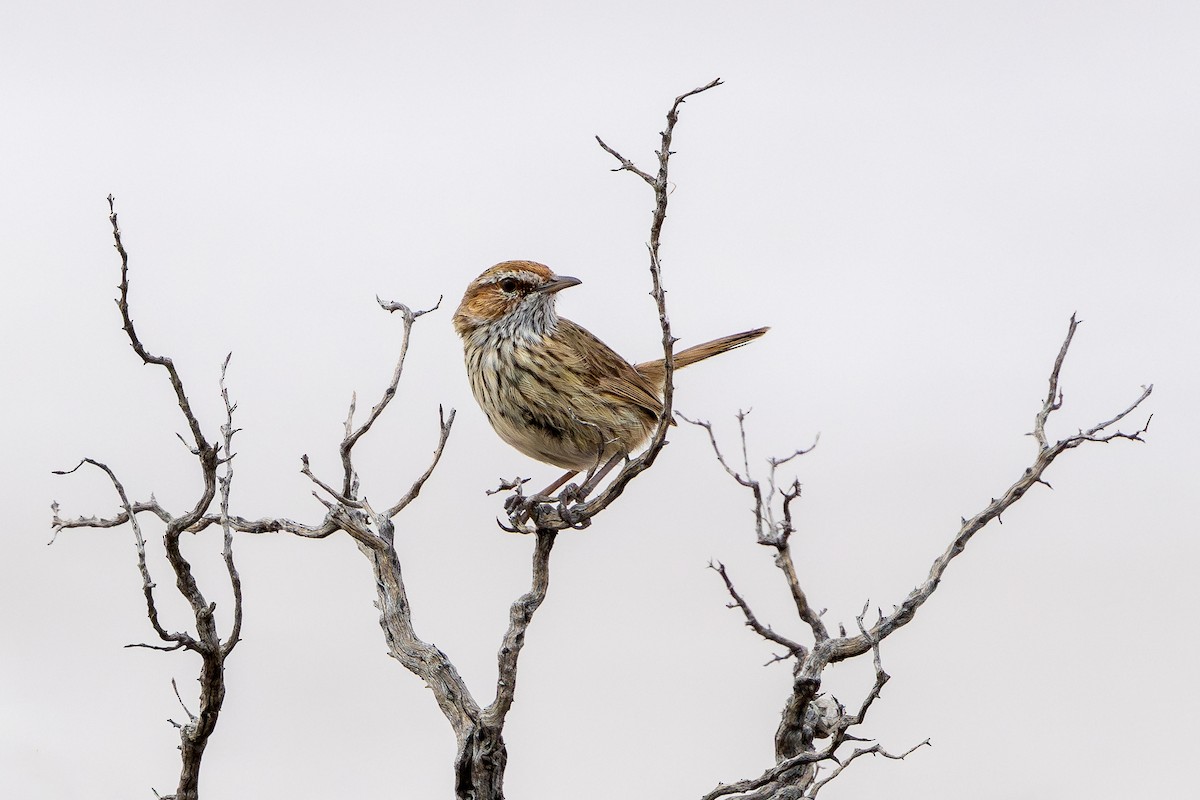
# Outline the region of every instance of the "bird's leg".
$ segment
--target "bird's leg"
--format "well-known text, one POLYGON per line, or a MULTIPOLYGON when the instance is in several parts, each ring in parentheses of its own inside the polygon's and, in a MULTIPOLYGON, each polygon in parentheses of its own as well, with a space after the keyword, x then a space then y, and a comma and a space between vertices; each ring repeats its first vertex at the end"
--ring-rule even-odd
POLYGON ((598 465, 589 471, 582 487, 571 484, 559 495, 559 512, 563 521, 575 528, 587 527, 590 523, 590 519, 579 517, 573 509, 580 507, 572 504, 582 503, 586 498, 615 466, 620 460, 628 458, 625 453, 618 452, 602 465, 598 465))
POLYGON ((579 472, 577 471, 569 471, 556 480, 539 493, 537 494, 549 496, 565 484, 579 472))
POLYGON ((618 452, 611 457, 606 463, 591 474, 578 492, 578 498, 582 500, 590 493, 617 464, 621 460, 626 458, 626 454, 622 452, 618 452))

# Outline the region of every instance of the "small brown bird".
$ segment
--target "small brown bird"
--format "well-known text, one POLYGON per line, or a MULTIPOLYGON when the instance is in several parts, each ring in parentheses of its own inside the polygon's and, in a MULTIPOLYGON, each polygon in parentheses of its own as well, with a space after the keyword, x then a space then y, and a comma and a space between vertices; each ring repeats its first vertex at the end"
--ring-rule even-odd
MULTIPOLYGON (((658 423, 665 370, 663 359, 632 365, 587 330, 555 314, 556 293, 582 282, 576 278, 556 275, 546 266, 531 261, 507 261, 489 268, 468 286, 452 322, 463 340, 467 371, 474 396, 500 437, 526 455, 570 471, 543 493, 550 494, 579 471, 594 471, 595 482, 622 457, 626 457, 647 441, 658 423)), ((746 344, 767 332, 765 327, 728 336, 674 353, 674 364, 677 369, 746 344)))

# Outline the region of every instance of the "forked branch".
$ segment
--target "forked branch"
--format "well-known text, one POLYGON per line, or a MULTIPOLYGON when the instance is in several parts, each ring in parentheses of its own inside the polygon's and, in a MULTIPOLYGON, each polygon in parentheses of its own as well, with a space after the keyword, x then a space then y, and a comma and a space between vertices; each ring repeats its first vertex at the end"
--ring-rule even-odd
POLYGON ((199 713, 189 714, 187 723, 179 725, 181 765, 177 792, 165 797, 177 800, 195 800, 198 796, 199 775, 203 754, 217 723, 225 695, 224 664, 240 639, 243 600, 241 582, 233 557, 229 497, 233 474, 231 446, 235 430, 232 420, 235 406, 230 400, 224 381, 228 357, 222 367, 221 392, 226 411, 221 444, 213 444, 206 438, 175 365, 169 357, 152 354, 139 337, 129 309, 129 256, 123 242, 112 195, 108 200, 114 244, 121 261, 117 303, 124 331, 134 351, 144 363, 163 367, 192 437, 189 450, 199 463, 201 475, 200 495, 192 508, 178 517, 166 511, 156 500, 133 503, 110 466, 87 457, 74 469, 57 474, 69 474, 86 462, 106 472, 120 499, 121 512, 110 518, 84 517, 62 520, 57 503, 52 505, 54 534, 68 528, 109 528, 129 522, 133 529, 148 618, 156 634, 166 645, 135 644, 131 646, 162 650, 187 649, 201 657, 199 677, 199 713), (230 633, 223 641, 215 620, 216 605, 206 599, 180 547, 180 535, 200 525, 209 516, 222 525, 224 534, 222 554, 233 597, 232 619, 230 633), (195 633, 171 631, 161 622, 138 513, 150 512, 166 524, 163 539, 167 561, 175 576, 175 587, 191 608, 195 633), (210 507, 220 491, 219 511, 210 514, 210 507))
MULTIPOLYGON (((130 502, 123 484, 107 464, 85 457, 73 469, 52 471, 57 475, 70 475, 86 464, 97 467, 107 475, 115 490, 121 503, 122 513, 113 520, 98 520, 94 517, 64 520, 59 517, 57 503, 52 504, 52 527, 56 536, 62 529, 88 527, 107 528, 130 522, 134 533, 138 565, 149 621, 156 634, 164 641, 173 643, 172 649, 183 647, 196 650, 197 643, 188 633, 169 632, 161 625, 154 594, 156 585, 151 576, 147 562, 145 541, 137 514, 138 508, 130 502)), ((138 504, 143 507, 150 504, 138 504)))
POLYGON ((162 366, 167 373, 178 404, 191 431, 196 450, 203 451, 210 447, 203 434, 200 424, 191 407, 181 379, 171 358, 153 355, 144 346, 136 333, 129 309, 129 283, 128 254, 123 244, 115 207, 115 198, 110 194, 107 198, 110 212, 109 218, 113 233, 114 245, 121 259, 119 294, 117 302, 125 331, 132 347, 144 363, 162 366))
MULTIPOLYGON (((344 472, 344 483, 343 494, 349 495, 353 478, 350 454, 352 449, 359 439, 368 432, 396 394, 406 359, 413 325, 418 318, 439 308, 443 298, 439 297, 437 303, 429 309, 414 311, 404 304, 395 301, 385 302, 377 296, 376 300, 383 309, 390 312, 400 312, 403 320, 403 332, 399 356, 390 382, 381 399, 373 408, 364 423, 356 429, 351 429, 354 410, 354 403, 352 399, 350 412, 346 421, 346 435, 341 444, 340 451, 344 472)), ((440 447, 433 465, 440 456, 440 447)))
POLYGON ((933 562, 928 575, 890 614, 879 613, 877 620, 868 626, 864 621, 866 609, 858 617, 858 634, 831 637, 800 586, 788 541, 795 529, 789 505, 799 496, 799 482, 780 489, 775 478, 776 468, 807 449, 783 459, 769 459, 770 476, 765 487, 751 476, 745 451, 745 413, 739 414, 739 428, 743 451, 743 470, 734 470, 722 453, 710 423, 682 418, 705 429, 719 464, 735 481, 752 492, 757 542, 773 548, 796 606, 798 618, 808 627, 813 643, 808 647, 759 623, 723 568, 718 570, 733 601, 729 607, 741 609, 748 625, 765 641, 786 646, 789 652, 772 660, 795 659, 793 690, 786 704, 776 736, 776 764, 757 778, 719 786, 703 798, 771 798, 786 787, 796 799, 811 798, 859 757, 872 754, 900 760, 928 741, 895 756, 876 744, 839 757, 837 750, 846 741, 857 740, 848 731, 862 723, 888 678, 880 663, 879 643, 910 621, 939 585, 952 560, 962 553, 972 537, 1017 502, 1036 484, 1046 484, 1044 473, 1062 453, 1086 443, 1118 440, 1142 441, 1150 420, 1131 433, 1114 428, 1149 397, 1154 387, 1145 385, 1137 398, 1122 411, 1092 427, 1051 443, 1045 432, 1050 415, 1062 408, 1061 371, 1079 323, 1073 315, 1065 338, 1050 372, 1048 394, 1035 416, 1033 433, 1039 448, 1030 466, 1002 493, 969 519, 965 517, 948 547, 933 562), (836 713, 822 725, 817 723, 829 716, 829 704, 819 693, 823 670, 829 665, 872 652, 877 680, 856 713, 850 715, 838 704, 836 713), (834 760, 838 767, 818 781, 820 763, 834 760), (824 726, 831 740, 822 748, 815 745, 824 726))

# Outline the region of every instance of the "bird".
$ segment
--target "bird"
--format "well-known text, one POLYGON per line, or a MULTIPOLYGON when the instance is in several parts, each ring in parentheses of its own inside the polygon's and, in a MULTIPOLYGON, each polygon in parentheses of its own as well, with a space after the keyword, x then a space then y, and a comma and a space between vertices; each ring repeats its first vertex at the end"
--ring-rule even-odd
MULTIPOLYGON (((557 275, 544 264, 524 260, 505 261, 488 268, 468 285, 452 321, 463 342, 466 368, 473 395, 499 437, 526 456, 568 471, 540 494, 547 497, 579 472, 588 472, 590 489, 618 462, 638 450, 655 430, 663 410, 664 359, 632 365, 585 328, 555 313, 558 292, 582 283, 577 277, 557 275)), ((678 369, 747 344, 770 330, 762 327, 720 338, 674 353, 674 367, 678 369)))

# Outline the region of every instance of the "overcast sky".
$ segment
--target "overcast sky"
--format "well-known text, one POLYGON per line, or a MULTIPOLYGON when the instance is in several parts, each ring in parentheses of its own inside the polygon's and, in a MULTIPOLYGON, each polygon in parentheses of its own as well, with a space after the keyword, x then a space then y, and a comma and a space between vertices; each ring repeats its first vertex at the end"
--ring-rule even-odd
MULTIPOLYGON (((450 316, 467 282, 496 261, 525 257, 581 279, 558 306, 633 361, 655 357, 658 338, 644 255, 652 193, 596 146, 595 134, 647 167, 672 97, 719 76, 727 84, 686 104, 676 133, 671 206, 662 249, 673 329, 685 344, 769 324, 764 340, 678 375, 677 408, 712 421, 732 449, 737 409, 748 408, 752 464, 821 439, 794 468, 804 486, 795 545, 801 580, 834 628, 870 601, 888 610, 922 579, 959 525, 1018 478, 1033 456, 1032 424, 1072 311, 1084 320, 1062 376, 1066 399, 1049 432, 1062 437, 1117 413, 1153 381, 1149 441, 1077 448, 1054 465, 1040 488, 977 537, 912 624, 885 642, 882 662, 893 678, 861 731, 895 752, 932 739, 905 762, 861 760, 824 793, 832 798, 1170 797, 1192 775, 1186 754, 1200 709, 1196 673, 1198 413, 1200 338, 1200 7, 1191 2, 754 3, 60 2, 9 4, 0 36, 0 255, 6 290, 3 336, 6 525, 0 568, 0 794, 22 798, 147 797, 174 789, 178 771, 172 677, 193 698, 196 658, 122 647, 150 639, 130 529, 66 531, 48 548, 51 500, 67 515, 113 514, 119 501, 99 471, 52 477, 86 455, 110 463, 132 495, 181 511, 197 497, 196 466, 174 435, 186 429, 163 376, 130 353, 113 301, 118 274, 103 198, 114 193, 131 259, 133 315, 148 348, 174 357, 210 438, 221 422, 217 377, 225 353, 240 426, 234 511, 319 521, 299 456, 328 479, 352 391, 366 409, 387 385, 402 328, 374 297, 443 308, 419 321, 399 399, 357 452, 366 495, 395 500, 428 462, 440 403, 459 411, 443 463, 397 527, 418 633, 450 655, 481 702, 489 702, 509 603, 527 587, 531 540, 499 532, 500 499, 483 494, 503 476, 557 477, 500 442, 471 398, 450 316)), ((716 466, 700 431, 682 426, 660 458, 590 530, 559 537, 548 598, 530 630, 508 731, 510 798, 690 798, 765 769, 791 675, 731 610, 709 559, 721 560, 764 622, 803 635, 769 552, 754 543, 749 497, 716 466)), ((345 536, 317 542, 271 536, 236 541, 246 598, 244 641, 229 661, 227 706, 203 764, 206 798, 451 797, 453 738, 428 689, 385 655, 368 565, 345 536)), ((229 609, 215 534, 184 542, 220 615, 229 609)), ((190 624, 159 554, 159 529, 147 523, 166 627, 190 624)), ((855 705, 871 683, 868 665, 830 669, 825 688, 855 705)))

